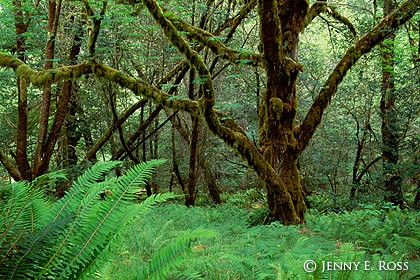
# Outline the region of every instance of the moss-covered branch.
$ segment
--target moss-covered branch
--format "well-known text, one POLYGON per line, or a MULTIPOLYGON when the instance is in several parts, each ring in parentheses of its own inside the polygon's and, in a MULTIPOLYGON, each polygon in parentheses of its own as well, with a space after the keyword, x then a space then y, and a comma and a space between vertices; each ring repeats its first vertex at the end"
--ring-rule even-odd
POLYGON ((304 22, 303 29, 304 29, 320 14, 326 10, 327 5, 327 1, 326 0, 322 0, 320 1, 316 1, 310 8, 308 12, 305 17, 304 22))
POLYGON ((156 1, 152 0, 144 1, 145 5, 154 19, 159 24, 163 31, 166 37, 168 38, 172 45, 176 47, 186 58, 189 62, 191 66, 197 70, 200 76, 203 81, 203 85, 202 85, 204 89, 202 99, 202 109, 208 110, 212 108, 214 104, 214 92, 213 85, 211 79, 211 75, 204 62, 197 52, 191 49, 189 45, 181 36, 178 31, 170 21, 165 17, 161 8, 156 1))
POLYGON ((299 151, 303 151, 307 146, 321 120, 323 113, 337 90, 339 85, 349 70, 353 67, 360 57, 372 50, 375 46, 381 42, 390 34, 412 17, 420 8, 420 0, 411 0, 404 3, 399 9, 384 19, 375 27, 361 38, 358 42, 347 51, 324 84, 320 92, 313 103, 300 127, 295 130, 295 135, 299 141, 298 147, 299 151))
POLYGON ((94 74, 98 77, 118 84, 122 87, 132 90, 136 95, 143 96, 153 101, 158 104, 177 110, 185 111, 191 114, 196 116, 200 115, 199 105, 198 102, 185 98, 178 98, 175 96, 170 95, 161 91, 157 88, 142 80, 133 77, 123 73, 110 67, 100 64, 96 63, 94 69, 94 74))
POLYGON ((224 59, 228 60, 235 64, 241 63, 245 59, 250 61, 249 63, 256 66, 263 66, 262 58, 259 54, 247 53, 243 52, 227 47, 222 43, 218 34, 227 27, 236 28, 238 24, 242 21, 255 5, 254 1, 249 4, 235 17, 231 20, 226 22, 217 28, 214 34, 200 28, 193 26, 174 15, 168 16, 167 19, 172 23, 174 27, 180 31, 185 32, 185 35, 189 38, 196 41, 209 48, 217 55, 224 59))
POLYGON ((56 84, 61 81, 77 79, 84 75, 93 74, 96 76, 117 84, 124 88, 132 90, 136 95, 143 96, 154 101, 156 103, 177 110, 185 111, 196 116, 200 115, 198 102, 185 98, 178 98, 165 93, 161 91, 157 88, 142 80, 130 76, 112 68, 96 62, 87 62, 71 66, 65 66, 43 71, 36 71, 31 68, 20 60, 10 55, 0 53, 0 67, 8 68, 12 68, 18 77, 26 77, 35 86, 41 88, 52 84, 56 84))
POLYGON ((353 35, 354 36, 356 37, 357 35, 356 31, 353 25, 348 18, 347 18, 339 13, 334 7, 328 6, 326 9, 326 10, 329 15, 343 24, 347 26, 347 27, 353 35))
POLYGON ((95 53, 96 43, 99 35, 101 23, 106 11, 107 7, 107 1, 103 1, 102 9, 101 9, 100 13, 96 15, 90 5, 89 1, 87 0, 82 0, 83 4, 84 4, 87 15, 89 17, 88 20, 91 20, 92 24, 88 24, 88 37, 89 35, 88 44, 88 50, 89 54, 91 57, 95 57, 95 53))

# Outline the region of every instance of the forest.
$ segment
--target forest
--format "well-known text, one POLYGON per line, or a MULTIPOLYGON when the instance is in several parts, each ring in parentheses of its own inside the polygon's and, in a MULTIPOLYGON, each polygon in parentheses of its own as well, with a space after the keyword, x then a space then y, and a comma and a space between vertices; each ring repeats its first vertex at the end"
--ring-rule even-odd
POLYGON ((0 0, 0 253, 0 279, 420 279, 420 87, 420 0, 115 0, 0 0))

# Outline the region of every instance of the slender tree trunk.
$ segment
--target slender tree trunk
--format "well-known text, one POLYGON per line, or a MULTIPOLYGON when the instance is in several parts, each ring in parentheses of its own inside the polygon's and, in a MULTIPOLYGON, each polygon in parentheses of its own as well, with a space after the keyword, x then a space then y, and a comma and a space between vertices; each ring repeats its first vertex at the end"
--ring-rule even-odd
POLYGON ((78 158, 76 152, 76 148, 81 137, 80 131, 78 131, 79 125, 76 114, 78 106, 77 98, 74 94, 70 100, 68 117, 66 119, 66 130, 67 146, 65 149, 68 151, 66 152, 67 156, 66 167, 70 167, 76 165, 78 162, 78 158))
MULTIPOLYGON (((77 95, 78 87, 75 80, 70 90, 74 92, 69 96, 68 105, 68 115, 64 122, 66 129, 67 146, 65 147, 67 156, 67 161, 66 166, 69 167, 76 165, 78 162, 78 158, 76 152, 76 148, 81 136, 79 129, 79 122, 76 115, 79 109, 78 99, 77 95)), ((70 59, 70 65, 76 65, 77 56, 79 55, 82 41, 82 31, 83 33, 82 23, 75 23, 73 18, 73 23, 77 24, 76 30, 72 46, 70 52, 69 61, 70 59)))
MULTIPOLYGON (((16 162, 21 178, 25 180, 31 180, 32 178, 31 170, 27 156, 27 140, 28 126, 27 119, 28 121, 27 89, 27 82, 23 79, 19 78, 17 79, 18 97, 18 120, 17 137, 16 158, 16 162)), ((22 9, 21 1, 15 0, 13 4, 15 10, 14 15, 15 20, 16 42, 16 50, 18 58, 22 61, 26 63, 25 46, 25 37, 24 33, 27 31, 28 25, 25 21, 22 9)))
MULTIPOLYGON (((382 84, 381 85, 381 97, 380 106, 382 121, 381 131, 382 133, 382 145, 383 171, 385 191, 385 201, 391 202, 396 205, 403 205, 402 180, 400 173, 398 164, 399 158, 399 138, 398 127, 399 123, 395 101, 396 100, 394 85, 394 61, 395 57, 394 52, 394 44, 395 34, 391 33, 381 45, 382 84)), ((384 16, 389 15, 394 9, 392 0, 384 0, 384 16)))
MULTIPOLYGON (((187 194, 185 202, 186 206, 194 206, 195 202, 196 193, 197 171, 197 156, 199 137, 199 119, 195 116, 191 116, 192 126, 190 141, 190 148, 189 171, 189 176, 187 190, 187 194)), ((190 69, 189 86, 189 97, 191 100, 195 100, 194 94, 195 92, 194 82, 195 77, 194 73, 194 69, 190 69)))
MULTIPOLYGON (((37 142, 33 165, 33 173, 35 177, 47 171, 40 171, 42 164, 45 168, 44 162, 50 160, 43 157, 46 150, 46 145, 48 130, 48 121, 50 116, 51 96, 52 89, 50 85, 43 90, 40 116, 38 134, 37 142)), ((48 18, 47 37, 45 57, 45 64, 44 69, 48 70, 53 68, 53 61, 55 54, 55 39, 57 34, 59 17, 61 10, 61 0, 58 3, 54 0, 48 0, 48 18)))
MULTIPOLYGON (((158 129, 157 130, 157 132, 155 134, 153 141, 154 145, 153 146, 153 151, 152 158, 154 159, 158 159, 159 157, 159 129, 158 131, 159 123, 159 115, 157 115, 155 119, 154 126, 154 130, 158 129)), ((156 171, 153 175, 151 182, 152 182, 152 192, 156 194, 159 190, 159 186, 157 180, 158 173, 157 175, 156 171)))
POLYGON ((357 146, 354 164, 353 163, 352 178, 352 187, 350 191, 350 199, 354 199, 356 197, 356 193, 360 185, 361 176, 360 178, 358 175, 358 171, 361 163, 363 159, 362 152, 365 146, 366 138, 369 130, 368 130, 370 119, 370 111, 369 111, 366 116, 363 127, 361 127, 357 118, 354 114, 350 112, 354 118, 356 122, 357 127, 356 132, 357 142, 357 146), (363 134, 362 132, 362 137, 361 140, 359 135, 362 130, 363 134))
POLYGON ((418 180, 417 185, 417 192, 415 197, 414 202, 413 204, 415 208, 420 208, 420 182, 418 181, 420 181, 418 178, 417 182, 418 180))

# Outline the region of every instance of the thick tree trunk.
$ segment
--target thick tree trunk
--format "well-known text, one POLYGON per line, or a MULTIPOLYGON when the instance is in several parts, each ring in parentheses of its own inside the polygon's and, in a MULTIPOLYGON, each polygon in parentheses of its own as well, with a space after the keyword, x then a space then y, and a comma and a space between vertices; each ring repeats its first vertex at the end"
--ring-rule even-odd
MULTIPOLYGON (((261 29, 260 33, 263 53, 266 60, 267 82, 267 88, 263 94, 259 117, 259 129, 260 139, 259 144, 264 157, 279 174, 291 197, 296 214, 302 222, 306 208, 303 198, 299 172, 297 166, 299 155, 294 134, 294 122, 297 110, 296 93, 296 83, 298 72, 304 69, 298 62, 298 44, 299 34, 303 27, 303 21, 307 12, 308 6, 306 1, 301 0, 287 3, 281 3, 277 1, 259 1, 259 10, 261 29)), ((285 211, 275 198, 277 196, 276 189, 266 186, 268 204, 272 215, 276 218, 283 215, 285 211)))
MULTIPOLYGON (((395 34, 391 33, 381 45, 381 56, 382 74, 381 95, 380 108, 381 112, 382 122, 381 133, 382 131, 382 147, 383 169, 385 192, 385 201, 391 202, 396 205, 403 206, 402 179, 399 170, 398 162, 399 160, 399 136, 398 127, 399 123, 395 101, 394 76, 394 61, 395 57, 394 52, 394 44, 395 34)), ((391 0, 384 0, 384 16, 388 15, 393 11, 394 7, 391 0)))

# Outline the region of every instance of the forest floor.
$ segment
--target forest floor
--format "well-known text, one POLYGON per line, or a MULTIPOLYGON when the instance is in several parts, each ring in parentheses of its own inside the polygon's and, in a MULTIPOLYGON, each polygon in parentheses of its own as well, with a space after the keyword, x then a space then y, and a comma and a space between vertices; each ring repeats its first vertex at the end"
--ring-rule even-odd
POLYGON ((298 226, 283 226, 276 222, 266 225, 249 226, 258 222, 264 212, 260 209, 251 209, 237 203, 228 203, 215 207, 194 207, 190 208, 172 203, 155 207, 144 219, 128 226, 126 231, 116 241, 98 264, 96 276, 101 279, 136 279, 146 270, 152 257, 159 249, 184 233, 198 229, 209 229, 216 232, 216 237, 195 238, 190 246, 192 252, 185 254, 180 265, 171 270, 167 279, 348 279, 420 279, 420 211, 402 210, 382 206, 366 205, 360 209, 348 212, 322 214, 315 209, 309 210, 306 216, 306 224, 298 226))

